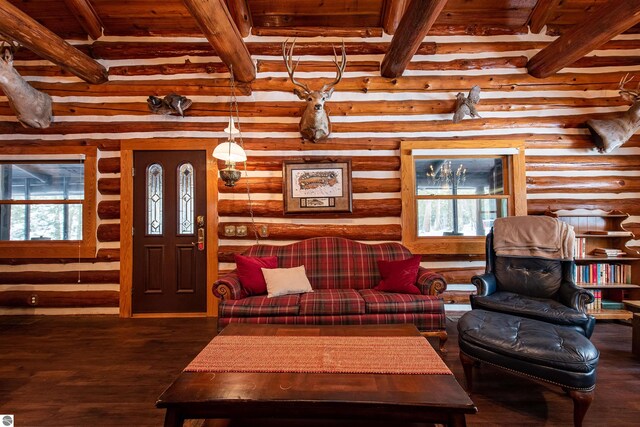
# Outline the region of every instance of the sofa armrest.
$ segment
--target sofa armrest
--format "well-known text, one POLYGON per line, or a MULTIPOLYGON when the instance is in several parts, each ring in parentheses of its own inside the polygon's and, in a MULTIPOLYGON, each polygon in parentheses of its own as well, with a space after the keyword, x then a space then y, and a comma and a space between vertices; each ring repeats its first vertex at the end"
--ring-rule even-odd
POLYGON ((476 287, 477 291, 477 296, 486 296, 495 293, 497 289, 496 279, 494 274, 490 273, 486 273, 479 275, 474 275, 471 279, 472 284, 476 287))
POLYGON ((577 310, 583 313, 586 313, 586 305, 594 301, 594 297, 592 293, 580 287, 569 281, 563 281, 559 289, 559 298, 561 303, 567 306, 577 310))
POLYGON ((418 275, 416 285, 420 290, 423 295, 438 295, 445 291, 447 284, 443 276, 430 270, 423 267, 419 267, 418 275))
POLYGON ((230 300, 241 299, 245 297, 245 292, 241 285, 239 278, 235 270, 218 278, 213 284, 212 291, 215 296, 223 300, 230 300))

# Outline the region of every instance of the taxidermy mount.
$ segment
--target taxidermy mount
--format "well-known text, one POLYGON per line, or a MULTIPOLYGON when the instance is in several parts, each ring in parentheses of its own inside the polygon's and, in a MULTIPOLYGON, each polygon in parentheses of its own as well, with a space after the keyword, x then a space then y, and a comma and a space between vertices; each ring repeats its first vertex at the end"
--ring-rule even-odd
POLYGON ((295 39, 289 48, 287 39, 282 45, 282 53, 289 76, 294 85, 299 87, 293 90, 297 96, 307 104, 300 121, 299 128, 301 134, 304 138, 313 142, 317 142, 327 138, 331 132, 331 126, 328 114, 324 107, 325 101, 329 99, 333 92, 334 88, 340 81, 346 66, 346 54, 344 42, 342 44, 342 52, 341 61, 339 61, 334 47, 334 62, 336 66, 336 77, 333 82, 323 85, 319 91, 313 91, 306 85, 295 80, 294 76, 299 60, 294 63, 292 57, 295 44, 295 39))
POLYGON ((38 91, 23 79, 13 66, 13 57, 14 53, 17 49, 17 44, 12 44, 11 48, 3 40, 0 50, 2 50, 2 56, 0 59, 0 87, 8 99, 10 107, 15 114, 22 125, 26 127, 39 128, 48 128, 52 120, 52 99, 48 94, 38 91))
POLYGON ((624 89, 624 86, 632 81, 634 77, 628 78, 628 74, 619 82, 619 94, 626 100, 633 104, 626 112, 615 113, 615 117, 603 120, 593 119, 587 120, 586 124, 591 134, 593 141, 600 153, 607 153, 622 145, 629 140, 634 133, 640 128, 640 82, 634 91, 624 89))
POLYGON ((455 109, 453 117, 453 123, 458 123, 467 115, 476 118, 480 118, 475 106, 480 100, 480 93, 481 89, 477 84, 470 89, 468 97, 461 92, 456 95, 456 100, 455 109))
POLYGON ((169 94, 162 99, 151 95, 147 100, 148 108, 152 113, 165 115, 172 114, 178 114, 184 118, 184 112, 192 105, 192 101, 186 97, 175 94, 169 94))

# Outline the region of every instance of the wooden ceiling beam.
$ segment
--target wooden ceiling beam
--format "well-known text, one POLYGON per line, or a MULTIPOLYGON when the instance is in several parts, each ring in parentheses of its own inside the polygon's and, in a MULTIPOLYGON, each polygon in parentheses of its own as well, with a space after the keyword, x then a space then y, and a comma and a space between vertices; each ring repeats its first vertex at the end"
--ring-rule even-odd
POLYGON ((253 27, 251 31, 253 35, 260 36, 273 36, 296 37, 315 37, 319 36, 330 37, 359 37, 363 38, 372 37, 382 37, 382 28, 378 27, 253 27))
POLYGON ((538 78, 544 78, 553 74, 566 66, 571 64, 626 30, 640 22, 640 0, 610 0, 588 15, 584 21, 574 26, 530 59, 527 65, 529 74, 538 78))
POLYGON ((382 26, 384 30, 387 34, 393 35, 396 31, 406 8, 409 0, 387 0, 385 3, 385 7, 383 12, 382 21, 382 26))
POLYGON ((182 0, 185 5, 195 19, 203 33, 224 63, 232 69, 236 79, 243 82, 250 82, 256 78, 256 69, 246 45, 243 40, 241 35, 233 20, 224 0, 182 0))
POLYGON ((0 34, 17 42, 35 53, 88 82, 95 84, 106 82, 108 78, 107 70, 103 66, 68 43, 51 31, 43 26, 6 0, 0 0, 0 34))
POLYGON ((556 10, 561 0, 538 0, 530 16, 529 21, 530 28, 532 33, 539 33, 547 23, 552 15, 556 10))
POLYGON ((246 0, 227 0, 228 7, 231 15, 242 37, 248 37, 250 34, 252 26, 253 26, 250 11, 246 0))
POLYGON ((408 64, 422 42, 424 38, 447 2, 447 0, 412 0, 409 5, 401 20, 397 30, 393 37, 388 50, 381 64, 381 73, 383 77, 394 78, 402 75, 408 64))
POLYGON ((96 40, 102 36, 102 31, 103 25, 90 0, 64 0, 68 8, 81 26, 93 40, 96 40))

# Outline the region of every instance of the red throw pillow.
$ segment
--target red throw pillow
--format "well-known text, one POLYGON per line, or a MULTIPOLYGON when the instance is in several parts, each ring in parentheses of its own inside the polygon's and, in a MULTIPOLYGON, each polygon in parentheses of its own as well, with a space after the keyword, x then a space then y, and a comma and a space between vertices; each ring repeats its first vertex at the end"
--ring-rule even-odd
POLYGON ((417 278, 421 255, 416 255, 411 258, 397 261, 390 261, 378 260, 377 262, 379 271, 382 277, 382 279, 377 287, 373 288, 379 291, 412 294, 421 294, 419 288, 415 285, 417 278))
POLYGON ((237 273, 243 287, 247 292, 248 295, 261 295, 267 293, 267 286, 261 268, 277 268, 277 256, 265 257, 250 257, 236 254, 234 255, 237 268, 237 273))

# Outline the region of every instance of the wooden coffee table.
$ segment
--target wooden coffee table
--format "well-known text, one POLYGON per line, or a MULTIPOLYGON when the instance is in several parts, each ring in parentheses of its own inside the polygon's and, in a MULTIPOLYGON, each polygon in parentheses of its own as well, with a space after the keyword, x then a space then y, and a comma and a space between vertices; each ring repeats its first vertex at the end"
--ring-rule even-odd
MULTIPOLYGON (((452 375, 303 373, 183 372, 162 394, 156 403, 157 408, 166 408, 165 426, 182 426, 184 419, 257 419, 280 418, 293 419, 374 420, 379 421, 436 423, 454 426, 466 426, 465 415, 476 413, 477 409, 467 394, 452 375)), ((319 326, 261 325, 233 324, 226 327, 219 335, 259 336, 274 335, 335 336, 420 336, 419 331, 412 325, 319 326)))

